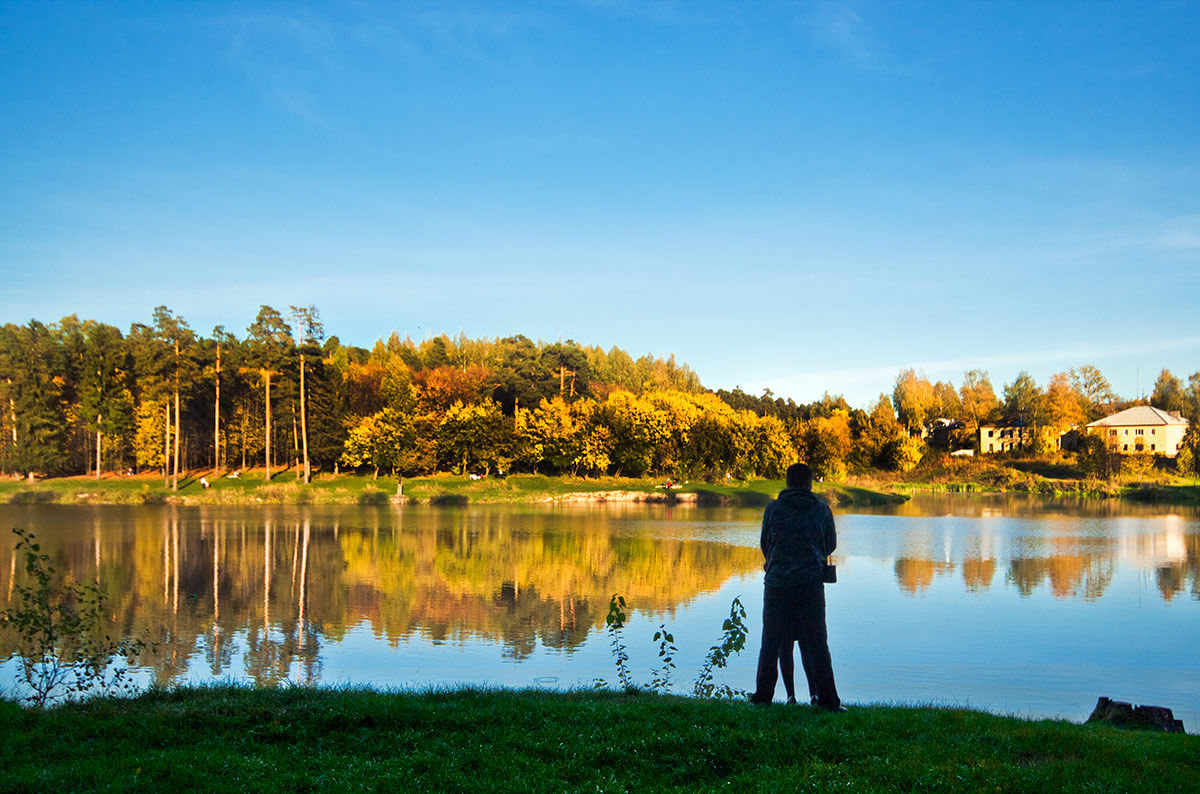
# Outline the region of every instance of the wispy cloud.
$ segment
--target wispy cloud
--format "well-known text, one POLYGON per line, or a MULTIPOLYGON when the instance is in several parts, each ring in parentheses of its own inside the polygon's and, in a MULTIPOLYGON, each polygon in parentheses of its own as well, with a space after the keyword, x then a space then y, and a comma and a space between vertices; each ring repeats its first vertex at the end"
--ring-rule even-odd
POLYGON ((853 62, 863 66, 876 65, 880 59, 880 45, 871 33, 862 15, 856 11, 853 4, 845 2, 826 2, 818 5, 804 21, 813 38, 819 43, 834 50, 853 62))
POLYGON ((1169 219, 1160 223, 1157 229, 1149 236, 1149 241, 1157 247, 1174 250, 1195 250, 1200 249, 1200 214, 1169 219))
POLYGON ((228 59, 258 84, 265 100, 311 123, 333 129, 329 110, 322 106, 322 99, 336 99, 336 87, 362 66, 363 55, 379 69, 392 68, 398 62, 426 63, 443 59, 480 64, 487 68, 503 68, 512 54, 506 47, 521 34, 543 23, 538 13, 433 4, 415 6, 363 2, 344 6, 297 9, 284 5, 282 13, 229 14, 212 21, 225 47, 228 59))

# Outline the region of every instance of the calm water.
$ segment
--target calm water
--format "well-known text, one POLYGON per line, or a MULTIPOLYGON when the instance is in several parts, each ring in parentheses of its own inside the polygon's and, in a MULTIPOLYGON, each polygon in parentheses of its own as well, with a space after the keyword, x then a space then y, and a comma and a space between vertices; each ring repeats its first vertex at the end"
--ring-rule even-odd
MULTIPOLYGON (((110 597, 114 622, 123 631, 162 642, 157 658, 146 660, 146 680, 360 683, 397 687, 484 683, 493 685, 571 687, 616 677, 603 625, 610 594, 622 593, 632 609, 625 634, 636 678, 646 682, 658 657, 650 636, 661 622, 671 627, 679 647, 676 691, 687 691, 734 598, 742 596, 751 629, 751 644, 718 682, 752 689, 762 593, 758 509, 609 506, 590 507, 227 508, 0 506, 0 527, 21 526, 36 532, 60 569, 86 581, 99 577, 110 597)), ((839 583, 828 589, 830 640, 840 692, 847 702, 930 702, 1041 716, 1085 717, 1099 695, 1172 707, 1191 733, 1200 730, 1200 516, 1193 510, 1007 498, 925 496, 898 507, 839 514, 839 583)), ((0 550, 0 604, 6 605, 23 574, 8 542, 0 550)), ((13 660, 0 664, 0 687, 13 688, 13 660)))

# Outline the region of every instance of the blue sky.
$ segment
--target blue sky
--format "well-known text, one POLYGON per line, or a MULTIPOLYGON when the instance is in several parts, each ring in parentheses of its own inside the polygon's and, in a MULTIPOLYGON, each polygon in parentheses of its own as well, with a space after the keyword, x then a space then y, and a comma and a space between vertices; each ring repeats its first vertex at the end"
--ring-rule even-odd
POLYGON ((164 303, 204 334, 219 323, 241 335, 260 305, 314 304, 342 341, 365 345, 390 333, 557 338, 677 357, 693 366, 706 384, 813 400, 827 390, 864 406, 909 366, 959 385, 965 368, 987 368, 998 391, 1024 368, 1040 382, 1072 365, 1095 363, 1124 397, 1148 391, 1164 366, 1184 378, 1200 365, 1200 5, 1193 3, 612 2, 480 3, 59 3, 0 1, 0 322, 53 321, 70 312, 127 328, 164 303))

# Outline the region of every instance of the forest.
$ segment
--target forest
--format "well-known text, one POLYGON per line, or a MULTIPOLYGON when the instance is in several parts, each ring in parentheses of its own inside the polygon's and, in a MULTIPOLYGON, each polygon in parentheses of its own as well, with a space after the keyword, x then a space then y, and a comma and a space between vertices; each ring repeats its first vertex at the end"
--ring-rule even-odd
MULTIPOLYGON (((863 470, 907 471, 927 455, 933 426, 954 420, 947 448, 971 448, 979 424, 1015 417, 1033 429, 1033 453, 1052 453, 1058 434, 1135 403, 1118 397, 1097 367, 1085 365, 1054 375, 1043 389, 1024 371, 997 395, 985 370, 966 371, 959 387, 902 369, 892 389, 861 410, 828 393, 811 405, 740 391, 708 391, 691 368, 674 360, 564 341, 548 343, 517 336, 493 339, 435 336, 416 342, 395 333, 366 350, 327 337, 317 308, 291 306, 286 314, 265 305, 240 337, 218 326, 206 337, 161 305, 146 323, 134 323, 125 334, 114 326, 69 315, 56 323, 0 326, 0 434, 0 469, 19 477, 158 472, 171 487, 188 471, 230 472, 262 468, 267 478, 288 468, 307 482, 315 474, 350 470, 403 475, 449 472, 487 476, 512 472, 704 478, 780 477, 788 464, 805 459, 819 476, 835 478, 863 470)), ((1186 382, 1163 370, 1148 403, 1180 412, 1196 425, 1200 416, 1200 372, 1186 382)))

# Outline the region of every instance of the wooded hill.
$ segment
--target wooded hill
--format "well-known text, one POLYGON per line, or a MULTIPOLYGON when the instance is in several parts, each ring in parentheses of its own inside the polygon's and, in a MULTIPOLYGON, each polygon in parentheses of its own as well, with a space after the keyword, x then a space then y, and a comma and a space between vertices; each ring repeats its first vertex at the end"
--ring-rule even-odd
MULTIPOLYGON (((417 342, 394 334, 367 350, 327 337, 315 307, 291 307, 287 315, 264 305, 241 339, 220 326, 204 337, 164 306, 155 309, 148 324, 135 323, 126 334, 111 325, 70 316, 48 326, 38 321, 0 327, 0 415, 0 468, 19 476, 51 476, 158 470, 173 484, 185 470, 294 469, 307 481, 313 472, 351 469, 404 474, 529 472, 684 477, 780 477, 788 464, 803 458, 824 478, 874 468, 905 471, 928 452, 920 437, 938 417, 966 419, 955 443, 969 446, 974 426, 1016 412, 1035 425, 1076 424, 1119 404, 1103 375, 1092 366, 1056 375, 1043 391, 1024 372, 997 398, 985 371, 967 371, 961 389, 904 369, 892 390, 861 411, 828 394, 811 404, 704 388, 694 370, 676 360, 567 342, 535 342, 521 335, 497 339, 438 336, 417 342)), ((1159 406, 1200 415, 1200 372, 1186 385, 1164 370, 1154 393, 1159 406)))

